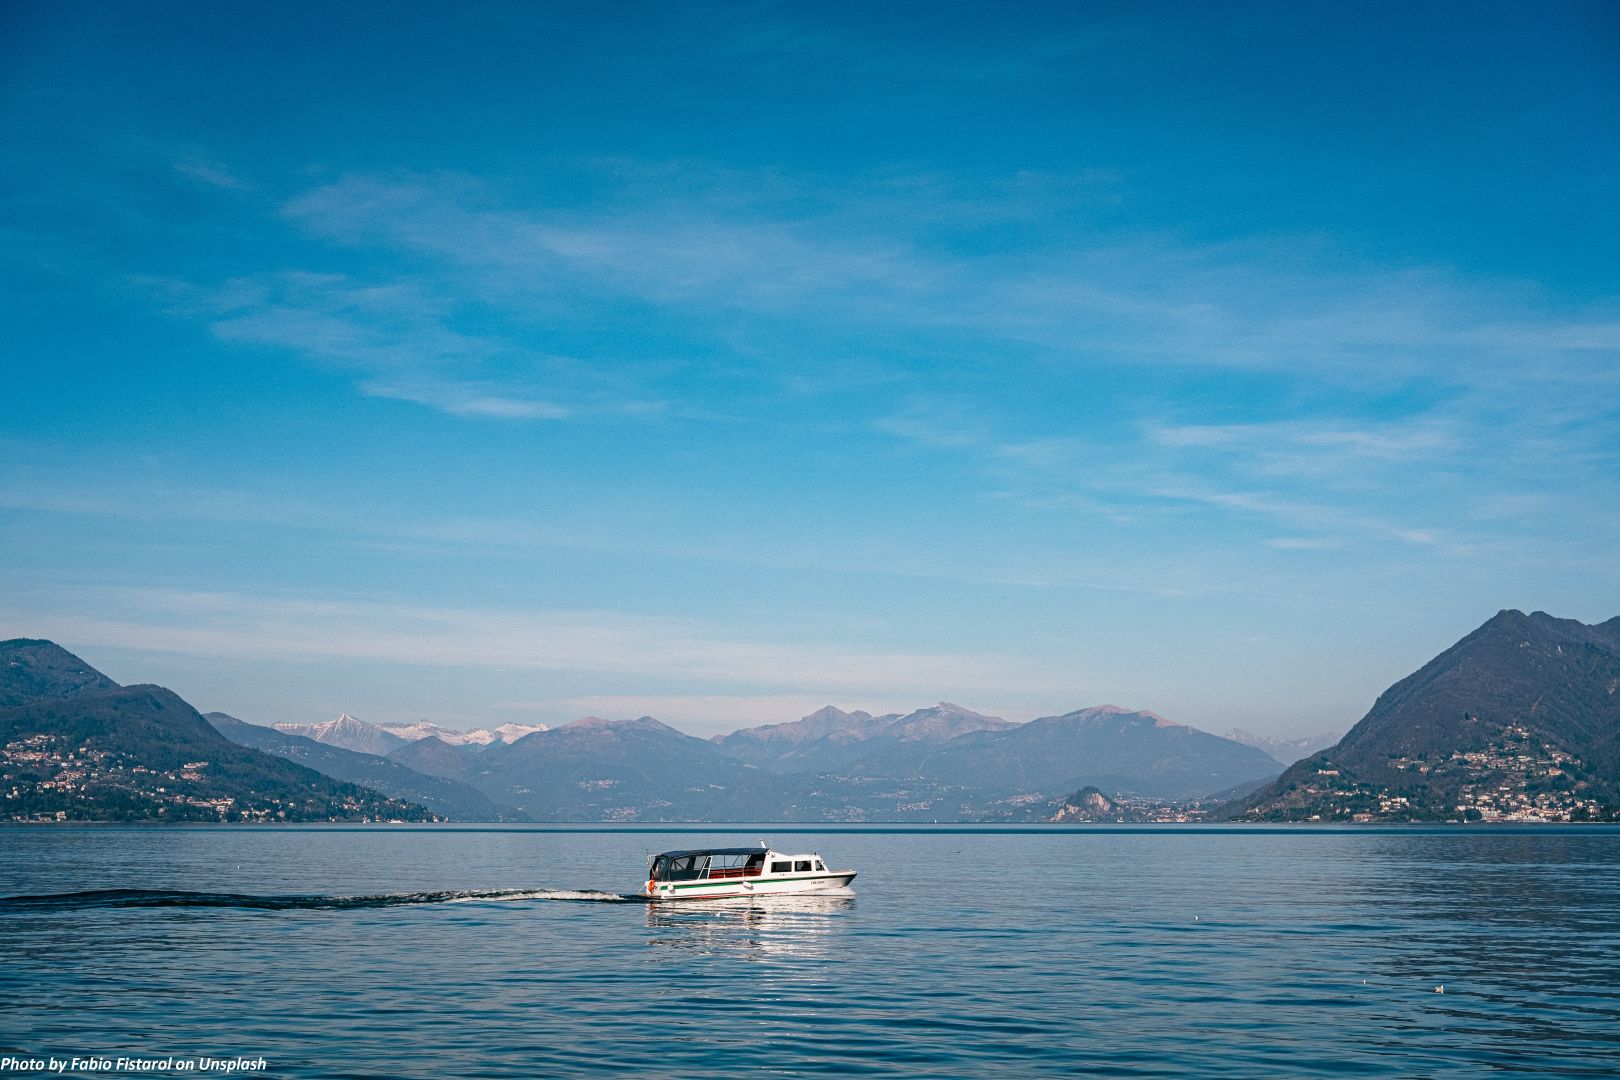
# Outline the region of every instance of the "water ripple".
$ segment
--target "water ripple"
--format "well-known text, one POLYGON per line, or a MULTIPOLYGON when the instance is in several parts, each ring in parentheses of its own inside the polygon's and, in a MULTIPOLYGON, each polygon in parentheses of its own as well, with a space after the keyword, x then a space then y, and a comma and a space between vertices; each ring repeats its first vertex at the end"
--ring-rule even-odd
POLYGON ((862 870, 860 895, 656 905, 607 888, 637 885, 647 847, 690 846, 713 833, 525 830, 0 830, 0 922, 8 961, 0 974, 0 1044, 28 1053, 264 1054, 277 1077, 612 1076, 645 1072, 892 1076, 1597 1077, 1620 1072, 1620 831, 1424 830, 824 831, 801 842, 862 870), (539 881, 606 885, 603 890, 514 887, 539 881))

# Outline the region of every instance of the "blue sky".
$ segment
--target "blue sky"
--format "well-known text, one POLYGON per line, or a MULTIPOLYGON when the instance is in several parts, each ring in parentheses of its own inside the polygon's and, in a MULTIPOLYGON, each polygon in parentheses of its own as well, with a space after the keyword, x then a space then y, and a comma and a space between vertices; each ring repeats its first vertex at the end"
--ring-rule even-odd
POLYGON ((939 5, 141 5, 17 2, 0 9, 0 342, 0 636, 51 636, 123 681, 154 681, 252 721, 429 718, 456 726, 651 713, 697 734, 793 718, 823 703, 890 711, 947 699, 1018 719, 1111 701, 1207 728, 1296 733, 1349 726, 1384 688, 1504 606, 1596 621, 1620 612, 1620 14, 1612 4, 939 5))

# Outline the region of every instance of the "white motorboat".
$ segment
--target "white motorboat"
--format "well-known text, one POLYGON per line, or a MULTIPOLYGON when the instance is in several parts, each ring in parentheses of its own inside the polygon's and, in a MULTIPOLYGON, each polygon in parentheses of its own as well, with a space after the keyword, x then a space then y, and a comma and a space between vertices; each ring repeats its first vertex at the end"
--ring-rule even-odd
POLYGON ((649 857, 645 896, 656 900, 705 899, 821 893, 846 888, 856 875, 854 870, 828 870, 819 854, 787 854, 773 850, 762 842, 759 847, 694 849, 665 852, 649 857))

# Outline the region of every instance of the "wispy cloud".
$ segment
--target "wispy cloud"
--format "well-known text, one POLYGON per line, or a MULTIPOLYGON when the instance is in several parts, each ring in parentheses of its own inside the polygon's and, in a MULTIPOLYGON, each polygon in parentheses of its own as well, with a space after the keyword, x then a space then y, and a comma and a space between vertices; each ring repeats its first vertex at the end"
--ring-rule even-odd
POLYGON ((885 579, 1027 589, 1137 594, 1161 597, 1229 588, 1188 566, 1171 569, 1080 557, 1069 551, 1041 557, 1007 551, 994 558, 966 560, 899 540, 874 536, 781 536, 764 543, 757 533, 714 529, 707 519, 680 528, 667 521, 658 529, 629 529, 609 514, 467 516, 368 505, 361 513, 350 501, 328 502, 307 491, 206 485, 167 474, 158 461, 128 462, 98 467, 92 477, 59 465, 39 447, 0 442, 0 453, 9 452, 16 463, 0 481, 0 509, 112 522, 183 526, 193 536, 202 529, 249 527, 258 537, 277 535, 280 543, 307 544, 311 560, 340 547, 434 558, 497 557, 501 559, 612 554, 636 562, 651 560, 661 574, 713 573, 716 565, 744 571, 811 572, 837 589, 870 589, 873 581, 885 579))
POLYGON ((826 219, 775 206, 712 205, 706 197, 570 209, 531 209, 489 205, 490 196, 471 178, 414 178, 392 181, 354 175, 292 199, 283 213, 318 236, 353 245, 376 245, 431 255, 475 279, 484 295, 529 297, 606 289, 662 303, 701 303, 794 310, 829 294, 916 293, 926 289, 937 274, 902 236, 889 233, 850 235, 849 229, 825 230, 826 219))
MULTIPOLYGON (((1553 362, 1559 353, 1611 349, 1616 328, 1612 310, 1542 312, 1534 295, 1506 284, 1467 283, 1440 268, 1366 264, 1346 259, 1322 238, 1266 237, 1212 244, 1100 227, 1084 242, 1018 236, 999 243, 962 243, 963 219, 1010 213, 1029 198, 1015 178, 967 183, 940 175, 879 175, 833 184, 680 166, 685 187, 664 171, 656 188, 640 186, 645 163, 621 162, 597 181, 599 198, 556 207, 512 205, 472 178, 451 176, 350 176, 303 193, 285 206, 286 217, 330 242, 428 255, 486 299, 505 304, 544 302, 560 318, 583 296, 618 295, 685 311, 734 312, 814 322, 818 338, 844 331, 861 340, 884 321, 935 335, 972 331, 979 339, 949 346, 949 362, 958 366, 996 340, 1004 363, 1010 349, 1043 349, 1074 362, 1287 372, 1335 382, 1388 387, 1420 375, 1470 385, 1514 371, 1528 349, 1538 356, 1536 379, 1590 377, 1590 360, 1553 362)), ((1036 215, 1044 219, 1085 205, 1086 195, 1057 187, 1036 215)), ((776 323, 752 332, 782 333, 776 323)))
POLYGON ((251 186, 224 163, 198 156, 189 156, 174 162, 174 171, 191 180, 213 187, 234 192, 245 191, 251 186))
POLYGON ((1490 510, 1534 490, 1528 462, 1548 458, 1591 474, 1594 490, 1611 488, 1620 410, 1620 367, 1613 305, 1555 306, 1529 288, 1419 265, 1387 266, 1349 257, 1328 238, 1263 236, 1207 244, 1103 223, 1046 240, 1013 225, 1091 213, 1101 192, 1128 198, 1129 176, 964 178, 937 171, 889 170, 837 181, 679 162, 599 160, 558 164, 573 181, 569 200, 528 198, 494 182, 450 174, 347 175, 287 199, 280 214, 320 249, 364 255, 346 274, 281 270, 193 289, 192 311, 230 344, 277 349, 351 373, 361 394, 416 403, 465 419, 516 422, 605 416, 801 423, 808 394, 856 407, 816 423, 870 432, 981 464, 986 498, 1088 512, 1120 528, 1197 513, 1269 525, 1280 533, 1254 542, 1318 551, 1360 540, 1464 550, 1510 520, 1490 510), (1173 393, 1112 390, 1114 376, 1140 373, 1141 386, 1173 377, 1266 380, 1262 400, 1223 391, 1209 410, 1173 393), (1082 431, 1066 424, 1052 399, 1097 394, 1116 408, 1082 431), (1010 227, 1003 241, 966 240, 966 222, 1010 227), (1047 398, 1033 410, 1008 389, 1027 382, 1047 398), (559 341, 597 350, 608 340, 611 358, 582 360, 559 341))
POLYGON ((552 392, 572 393, 587 400, 601 391, 586 365, 572 359, 539 352, 493 334, 463 332, 450 326, 453 304, 417 282, 365 283, 344 275, 284 272, 234 279, 209 289, 176 282, 150 282, 176 310, 208 320, 213 335, 228 343, 285 350, 315 364, 356 373, 358 389, 368 396, 413 402, 457 416, 501 420, 557 420, 570 416, 572 409, 551 399, 552 392))
POLYGON ((694 619, 600 611, 535 611, 429 607, 356 600, 319 600, 273 595, 198 592, 157 588, 68 589, 43 608, 13 596, 0 613, 10 627, 78 644, 209 657, 307 661, 337 658, 405 665, 611 674, 625 683, 677 680, 761 690, 870 695, 903 692, 933 693, 974 686, 1057 690, 1063 681, 1013 656, 854 650, 834 645, 739 637, 716 624, 694 619))
POLYGON ((518 420, 567 418, 569 411, 561 406, 537 399, 514 396, 508 387, 485 381, 461 381, 439 378, 414 377, 404 380, 387 382, 375 380, 362 381, 359 385, 362 392, 369 396, 412 402, 430 406, 455 416, 518 420))
MULTIPOLYGON (((1131 178, 1099 169, 1075 175, 958 176, 938 170, 881 170, 854 178, 726 169, 697 162, 585 160, 553 163, 570 198, 527 196, 511 184, 447 173, 350 174, 285 200, 280 215, 313 242, 311 264, 336 251, 364 255, 345 275, 272 269, 234 282, 196 283, 223 310, 204 314, 224 341, 281 348, 311 361, 350 367, 362 388, 473 418, 550 419, 603 412, 683 413, 670 356, 702 354, 703 378, 756 379, 786 395, 844 372, 853 393, 872 365, 907 371, 885 403, 892 433, 917 432, 905 414, 927 357, 929 390, 956 393, 1023 376, 1057 382, 1114 368, 1244 372, 1363 396, 1395 391, 1414 382, 1497 396, 1504 386, 1523 389, 1528 407, 1586 385, 1606 400, 1584 406, 1614 410, 1616 320, 1612 305, 1554 309, 1532 290, 1509 283, 1466 280, 1440 267, 1383 265, 1349 257, 1325 237, 1267 236, 1200 244, 1166 231, 1146 233, 1094 214, 1100 188, 1120 199, 1131 178), (570 352, 559 340, 598 347, 608 339, 617 352, 601 362, 575 361, 567 377, 540 369, 570 352), (1039 226, 1055 219, 1091 222, 1048 237, 1039 226)), ((1221 428, 1195 416, 1171 426, 1221 428)))
POLYGON ((1175 452, 1218 456, 1255 475, 1312 479, 1344 488, 1361 488, 1385 479, 1392 470, 1405 472, 1415 465, 1435 469, 1468 451, 1468 439, 1453 421, 1425 415, 1401 421, 1351 421, 1340 417, 1234 424, 1148 424, 1144 433, 1150 442, 1175 452))
POLYGON ((1265 546, 1278 550, 1320 551, 1341 549, 1346 546, 1343 541, 1321 538, 1287 537, 1275 537, 1265 541, 1265 546))
POLYGON ((966 402, 944 400, 936 398, 912 398, 896 413, 878 418, 871 423, 873 430, 933 449, 955 449, 982 445, 990 436, 992 429, 983 409, 966 402))

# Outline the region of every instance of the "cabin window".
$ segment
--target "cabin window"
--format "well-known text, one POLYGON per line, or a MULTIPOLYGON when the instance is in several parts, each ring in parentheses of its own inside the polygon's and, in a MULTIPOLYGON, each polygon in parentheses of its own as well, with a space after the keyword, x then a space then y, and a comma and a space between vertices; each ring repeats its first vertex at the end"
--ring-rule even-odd
POLYGON ((792 861, 776 861, 771 863, 771 874, 792 872, 792 861))
POLYGON ((795 872, 809 872, 811 869, 811 862, 808 860, 801 860, 795 863, 795 872))
POLYGON ((759 853, 748 858, 743 871, 744 876, 759 876, 762 872, 764 868, 765 857, 763 853, 759 853))
POLYGON ((815 864, 815 869, 821 872, 825 872, 826 869, 823 863, 818 859, 815 864))

